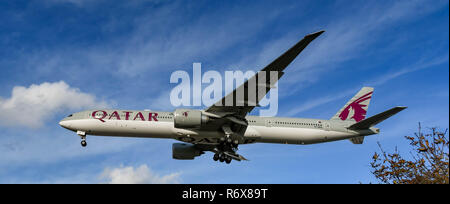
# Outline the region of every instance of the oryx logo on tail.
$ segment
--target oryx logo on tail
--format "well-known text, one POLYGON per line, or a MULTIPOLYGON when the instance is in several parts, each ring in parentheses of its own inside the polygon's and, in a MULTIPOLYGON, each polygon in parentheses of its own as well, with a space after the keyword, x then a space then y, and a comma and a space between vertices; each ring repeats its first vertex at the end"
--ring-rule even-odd
POLYGON ((356 122, 362 121, 361 120, 365 119, 367 111, 367 106, 361 103, 369 99, 370 99, 373 92, 370 92, 354 101, 350 104, 343 110, 339 116, 341 120, 347 120, 348 117, 350 113, 350 109, 352 109, 353 115, 353 116, 349 118, 353 118, 356 122))
POLYGON ((365 119, 367 111, 373 91, 373 88, 369 87, 363 87, 351 100, 347 102, 347 104, 331 119, 338 120, 356 122, 358 122, 364 119, 365 119))

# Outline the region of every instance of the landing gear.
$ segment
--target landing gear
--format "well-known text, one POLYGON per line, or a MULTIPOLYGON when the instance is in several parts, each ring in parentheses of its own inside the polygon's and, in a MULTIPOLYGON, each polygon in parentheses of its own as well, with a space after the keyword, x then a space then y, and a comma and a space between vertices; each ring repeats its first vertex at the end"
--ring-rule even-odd
POLYGON ((230 164, 232 160, 232 158, 222 153, 218 154, 220 153, 216 153, 213 158, 214 161, 218 161, 228 163, 226 164, 230 164))
POLYGON ((81 140, 81 145, 82 147, 86 147, 87 146, 86 137, 86 133, 83 131, 77 131, 77 135, 78 135, 80 136, 82 141, 81 140))
POLYGON ((228 163, 226 164, 230 164, 232 160, 232 158, 222 153, 221 154, 217 153, 216 153, 213 158, 214 161, 218 161, 228 163))
POLYGON ((219 144, 215 150, 216 153, 214 154, 213 159, 215 161, 226 162, 224 163, 230 164, 233 159, 230 155, 235 155, 238 148, 239 141, 237 140, 231 140, 231 138, 226 136, 219 139, 219 144))
POLYGON ((243 118, 238 117, 231 120, 232 122, 223 125, 222 128, 224 135, 217 139, 217 144, 214 149, 215 154, 213 158, 216 162, 218 160, 221 162, 225 162, 228 164, 230 164, 232 160, 241 161, 246 159, 242 156, 236 153, 237 152, 239 143, 243 143, 244 141, 243 134, 247 126, 247 121, 243 118), (246 123, 244 126, 242 123, 236 123, 236 120, 240 120, 238 119, 243 119, 240 121, 246 123))
POLYGON ((224 162, 225 160, 225 155, 224 154, 220 154, 219 159, 220 162, 224 162))

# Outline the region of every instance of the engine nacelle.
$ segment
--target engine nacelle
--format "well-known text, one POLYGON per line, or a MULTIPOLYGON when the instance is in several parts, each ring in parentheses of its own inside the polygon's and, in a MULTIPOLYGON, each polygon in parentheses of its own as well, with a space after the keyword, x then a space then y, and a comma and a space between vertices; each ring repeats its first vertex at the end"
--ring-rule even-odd
POLYGON ((196 157, 199 156, 204 153, 203 151, 196 148, 195 147, 193 144, 179 143, 174 143, 172 147, 173 153, 173 159, 184 160, 192 160, 196 157))
POLYGON ((209 117, 203 114, 200 110, 184 109, 176 109, 174 113, 174 127, 177 128, 198 128, 202 126, 204 124, 209 121, 209 117))

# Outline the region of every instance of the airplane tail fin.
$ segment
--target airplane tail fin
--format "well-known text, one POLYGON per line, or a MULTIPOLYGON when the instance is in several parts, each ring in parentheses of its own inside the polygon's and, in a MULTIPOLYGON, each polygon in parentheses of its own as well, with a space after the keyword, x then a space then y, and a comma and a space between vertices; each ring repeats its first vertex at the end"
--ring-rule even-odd
POLYGON ((385 120, 390 117, 407 108, 408 107, 398 106, 378 114, 370 117, 352 125, 349 127, 348 128, 348 129, 355 130, 361 130, 368 129, 385 120))
POLYGON ((363 87, 353 98, 348 101, 346 105, 337 112, 336 115, 331 118, 331 120, 338 120, 355 122, 356 123, 365 119, 367 111, 372 95, 374 89, 371 87, 363 87))

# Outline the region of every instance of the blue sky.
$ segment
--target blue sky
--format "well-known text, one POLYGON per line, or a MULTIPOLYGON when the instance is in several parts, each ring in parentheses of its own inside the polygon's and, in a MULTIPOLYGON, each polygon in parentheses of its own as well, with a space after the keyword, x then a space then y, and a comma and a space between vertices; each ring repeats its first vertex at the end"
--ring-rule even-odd
POLYGON ((0 125, 0 183, 113 183, 122 181, 168 183, 357 183, 377 182, 370 172, 369 164, 373 153, 378 150, 377 140, 389 151, 398 145, 400 152, 410 152, 403 136, 413 134, 419 121, 426 127, 449 128, 449 1, 290 1, 275 1, 169 1, 149 0, 145 1, 69 0, 0 1, 0 125), (201 61, 203 70, 259 70, 307 34, 319 30, 327 31, 315 41, 288 67, 279 85, 279 116, 330 119, 361 86, 372 86, 376 89, 367 115, 373 115, 394 106, 403 105, 409 108, 380 125, 381 134, 367 138, 362 146, 345 141, 304 146, 269 144, 257 144, 240 147, 240 153, 249 158, 251 162, 233 162, 231 166, 213 162, 211 152, 192 161, 171 160, 171 145, 173 140, 99 137, 88 137, 88 148, 80 148, 80 137, 58 126, 57 122, 70 113, 94 107, 110 107, 120 109, 146 109, 172 111, 169 99, 170 90, 176 85, 169 83, 171 73, 176 70, 192 71, 192 63, 201 61))

